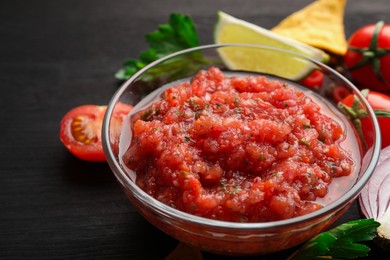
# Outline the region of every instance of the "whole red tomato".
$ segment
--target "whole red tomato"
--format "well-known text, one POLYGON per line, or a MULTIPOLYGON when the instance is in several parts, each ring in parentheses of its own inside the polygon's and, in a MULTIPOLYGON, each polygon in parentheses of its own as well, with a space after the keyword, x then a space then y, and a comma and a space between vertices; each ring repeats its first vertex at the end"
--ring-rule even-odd
POLYGON ((390 91, 390 25, 381 21, 376 24, 367 25, 359 29, 351 35, 348 41, 349 48, 344 57, 344 62, 346 67, 349 71, 353 79, 360 88, 369 88, 378 91, 390 91))
MULTIPOLYGON (((66 148, 74 155, 82 160, 100 162, 106 161, 105 155, 103 150, 101 136, 102 123, 107 106, 87 105, 83 105, 74 108, 67 112, 61 120, 60 131, 60 139, 66 148)), ((128 114, 132 107, 121 103, 116 106, 111 123, 114 128, 118 128, 118 132, 124 117, 128 114)))
MULTIPOLYGON (((385 94, 373 91, 362 90, 368 102, 371 106, 376 114, 380 129, 382 140, 382 148, 390 145, 390 96, 385 94)), ((370 125, 368 121, 369 120, 367 116, 363 116, 361 119, 360 117, 363 136, 372 133, 373 129, 368 128, 370 125)), ((355 99, 354 95, 350 94, 341 101, 341 103, 348 107, 353 107, 353 102, 354 104, 355 99)), ((354 110, 357 110, 356 106, 354 110)), ((365 139, 370 139, 369 137, 365 139)))

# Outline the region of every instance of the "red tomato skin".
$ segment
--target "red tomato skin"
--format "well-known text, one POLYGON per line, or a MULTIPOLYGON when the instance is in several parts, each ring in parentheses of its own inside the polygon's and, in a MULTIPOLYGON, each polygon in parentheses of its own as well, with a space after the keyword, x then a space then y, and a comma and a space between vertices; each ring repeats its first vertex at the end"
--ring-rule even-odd
POLYGON ((132 108, 132 106, 122 103, 117 103, 119 104, 116 104, 113 113, 112 111, 112 116, 110 122, 110 130, 111 128, 110 135, 110 141, 111 149, 115 152, 113 153, 118 153, 119 151, 119 139, 121 132, 122 123, 125 119, 125 118, 128 114, 132 108))
POLYGON ((101 124, 107 106, 86 105, 82 105, 74 108, 67 112, 64 116, 61 121, 60 128, 60 139, 66 148, 75 156, 83 160, 95 162, 102 162, 106 161, 104 153, 102 149, 101 137, 99 134, 95 135, 98 141, 92 143, 89 145, 84 144, 76 140, 72 134, 72 123, 77 116, 86 116, 92 119, 94 126, 95 132, 100 134, 101 124), (99 129, 95 129, 96 127, 99 129))
MULTIPOLYGON (((344 87, 336 86, 333 90, 333 97, 335 101, 339 102, 341 101, 351 94, 351 92, 345 88, 344 87)), ((352 99, 351 103, 352 105, 352 101, 353 101, 352 99)), ((351 97, 353 97, 352 95, 351 97)))
MULTIPOLYGON (((385 110, 390 112, 390 96, 383 93, 373 91, 369 91, 369 92, 366 98, 371 107, 375 110, 385 110)), ((381 117, 377 116, 378 121, 380 129, 382 141, 382 148, 386 147, 390 145, 390 117, 381 117)), ((362 118, 361 123, 362 121, 362 127, 363 133, 367 134, 373 131, 366 127, 370 124, 368 118, 362 118)), ((352 94, 346 97, 346 98, 342 100, 342 103, 348 106, 352 106, 354 98, 352 94)))
POLYGON ((378 117, 378 122, 380 126, 380 129, 382 141, 382 148, 384 148, 390 145, 390 118, 378 117))
MULTIPOLYGON (((367 99, 371 106, 374 110, 383 110, 390 111, 390 96, 385 94, 372 91, 370 91, 367 97, 367 99)), ((379 117, 377 116, 378 123, 379 123, 382 140, 382 148, 386 147, 390 145, 390 118, 388 117, 379 117)))
POLYGON ((374 110, 383 110, 390 111, 390 96, 383 93, 381 93, 373 91, 369 91, 369 92, 366 98, 374 110))
MULTIPOLYGON (((390 54, 383 56, 380 60, 380 70, 383 77, 386 83, 384 83, 378 79, 378 78, 375 74, 371 64, 370 63, 358 69, 350 70, 349 71, 352 78, 357 84, 361 88, 369 88, 373 90, 386 92, 390 91, 390 54)), ((367 48, 371 44, 372 37, 376 24, 370 24, 359 29, 354 33, 351 36, 348 41, 349 46, 352 46, 358 48, 367 48)), ((379 34, 377 47, 390 49, 390 24, 385 24, 379 34)), ((344 62, 346 67, 348 68, 356 64, 362 59, 362 55, 352 50, 348 50, 344 57, 344 62)))
MULTIPOLYGON (((71 153, 78 158, 86 161, 95 162, 105 162, 106 158, 103 150, 101 136, 102 124, 105 112, 106 112, 107 106, 89 105, 91 104, 76 107, 67 112, 61 120, 60 129, 60 140, 71 153), (85 143, 75 138, 74 133, 74 127, 71 123, 79 116, 88 118, 89 124, 87 127, 89 129, 83 129, 83 133, 87 132, 91 138, 91 143, 85 143)), ((128 105, 120 103, 116 108, 113 115, 113 121, 119 129, 125 115, 130 111, 132 107, 128 105)))
POLYGON ((321 88, 322 85, 324 80, 324 75, 321 71, 317 70, 314 70, 312 73, 301 81, 301 84, 307 87, 312 88, 321 88))

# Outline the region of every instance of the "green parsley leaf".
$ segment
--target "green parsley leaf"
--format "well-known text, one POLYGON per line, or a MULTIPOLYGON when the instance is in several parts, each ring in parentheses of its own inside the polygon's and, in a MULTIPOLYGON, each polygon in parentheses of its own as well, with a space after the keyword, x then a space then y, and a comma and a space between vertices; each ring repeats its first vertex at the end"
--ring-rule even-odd
POLYGON ((354 259, 360 257, 365 257, 370 250, 369 247, 359 242, 372 240, 376 235, 376 230, 380 224, 372 219, 359 219, 342 224, 328 231, 321 233, 304 244, 301 248, 288 258, 289 260, 310 259, 354 259))
POLYGON ((172 13, 167 24, 160 25, 156 31, 151 32, 146 35, 146 40, 149 45, 149 49, 141 53, 138 60, 132 59, 128 60, 123 64, 123 68, 118 71, 115 75, 116 79, 125 80, 129 78, 140 69, 155 60, 174 52, 185 49, 198 46, 199 44, 198 36, 192 19, 188 16, 177 13, 172 13))

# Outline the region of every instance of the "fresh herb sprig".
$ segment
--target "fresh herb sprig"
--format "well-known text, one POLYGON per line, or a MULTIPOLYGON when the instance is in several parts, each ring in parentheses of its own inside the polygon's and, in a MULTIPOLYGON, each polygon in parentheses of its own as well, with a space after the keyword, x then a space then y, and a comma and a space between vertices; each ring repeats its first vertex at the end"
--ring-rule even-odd
MULTIPOLYGON (((188 16, 177 13, 172 13, 169 18, 168 24, 163 24, 159 26, 157 30, 146 34, 146 40, 150 48, 141 53, 138 59, 130 59, 123 63, 123 67, 115 75, 117 79, 126 80, 139 70, 148 64, 162 57, 177 51, 198 46, 199 44, 198 34, 197 34, 193 20, 188 16)), ((197 62, 202 61, 198 56, 197 62)))
POLYGON ((353 259, 366 256, 370 250, 370 248, 364 244, 360 243, 361 242, 371 240, 376 237, 376 231, 380 224, 380 223, 372 219, 360 219, 358 220, 354 220, 340 225, 328 231, 321 233, 304 244, 301 248, 288 258, 290 260, 313 259, 353 259))
MULTIPOLYGON (((340 225, 328 231, 323 232, 305 243, 296 251, 286 259, 289 260, 325 259, 354 259, 367 256, 370 249, 369 247, 359 242, 368 241, 374 239, 377 235, 376 231, 380 223, 372 219, 358 219, 340 225)), ((179 245, 166 259, 193 259, 194 252, 194 248, 185 245, 181 243, 179 245), (183 251, 183 247, 188 249, 183 251)), ((196 259, 203 259, 202 253, 196 249, 196 259)), ((268 259, 266 256, 264 259, 268 259)))

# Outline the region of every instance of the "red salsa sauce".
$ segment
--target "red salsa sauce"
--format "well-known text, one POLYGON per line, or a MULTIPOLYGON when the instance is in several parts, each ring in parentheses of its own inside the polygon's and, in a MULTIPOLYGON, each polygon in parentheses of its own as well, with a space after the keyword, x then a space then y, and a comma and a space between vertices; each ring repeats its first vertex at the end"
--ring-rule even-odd
POLYGON ((201 71, 189 81, 177 83, 163 92, 160 99, 132 115, 131 120, 132 137, 130 145, 123 156, 124 163, 136 173, 136 184, 147 193, 167 205, 188 213, 208 218, 236 222, 262 222, 286 219, 310 213, 324 206, 315 199, 325 197, 328 191, 328 187, 334 178, 350 175, 354 168, 354 162, 346 150, 339 143, 346 138, 346 132, 339 123, 328 114, 322 112, 320 105, 307 95, 289 83, 260 75, 252 76, 228 76, 215 67, 205 71, 201 71))

